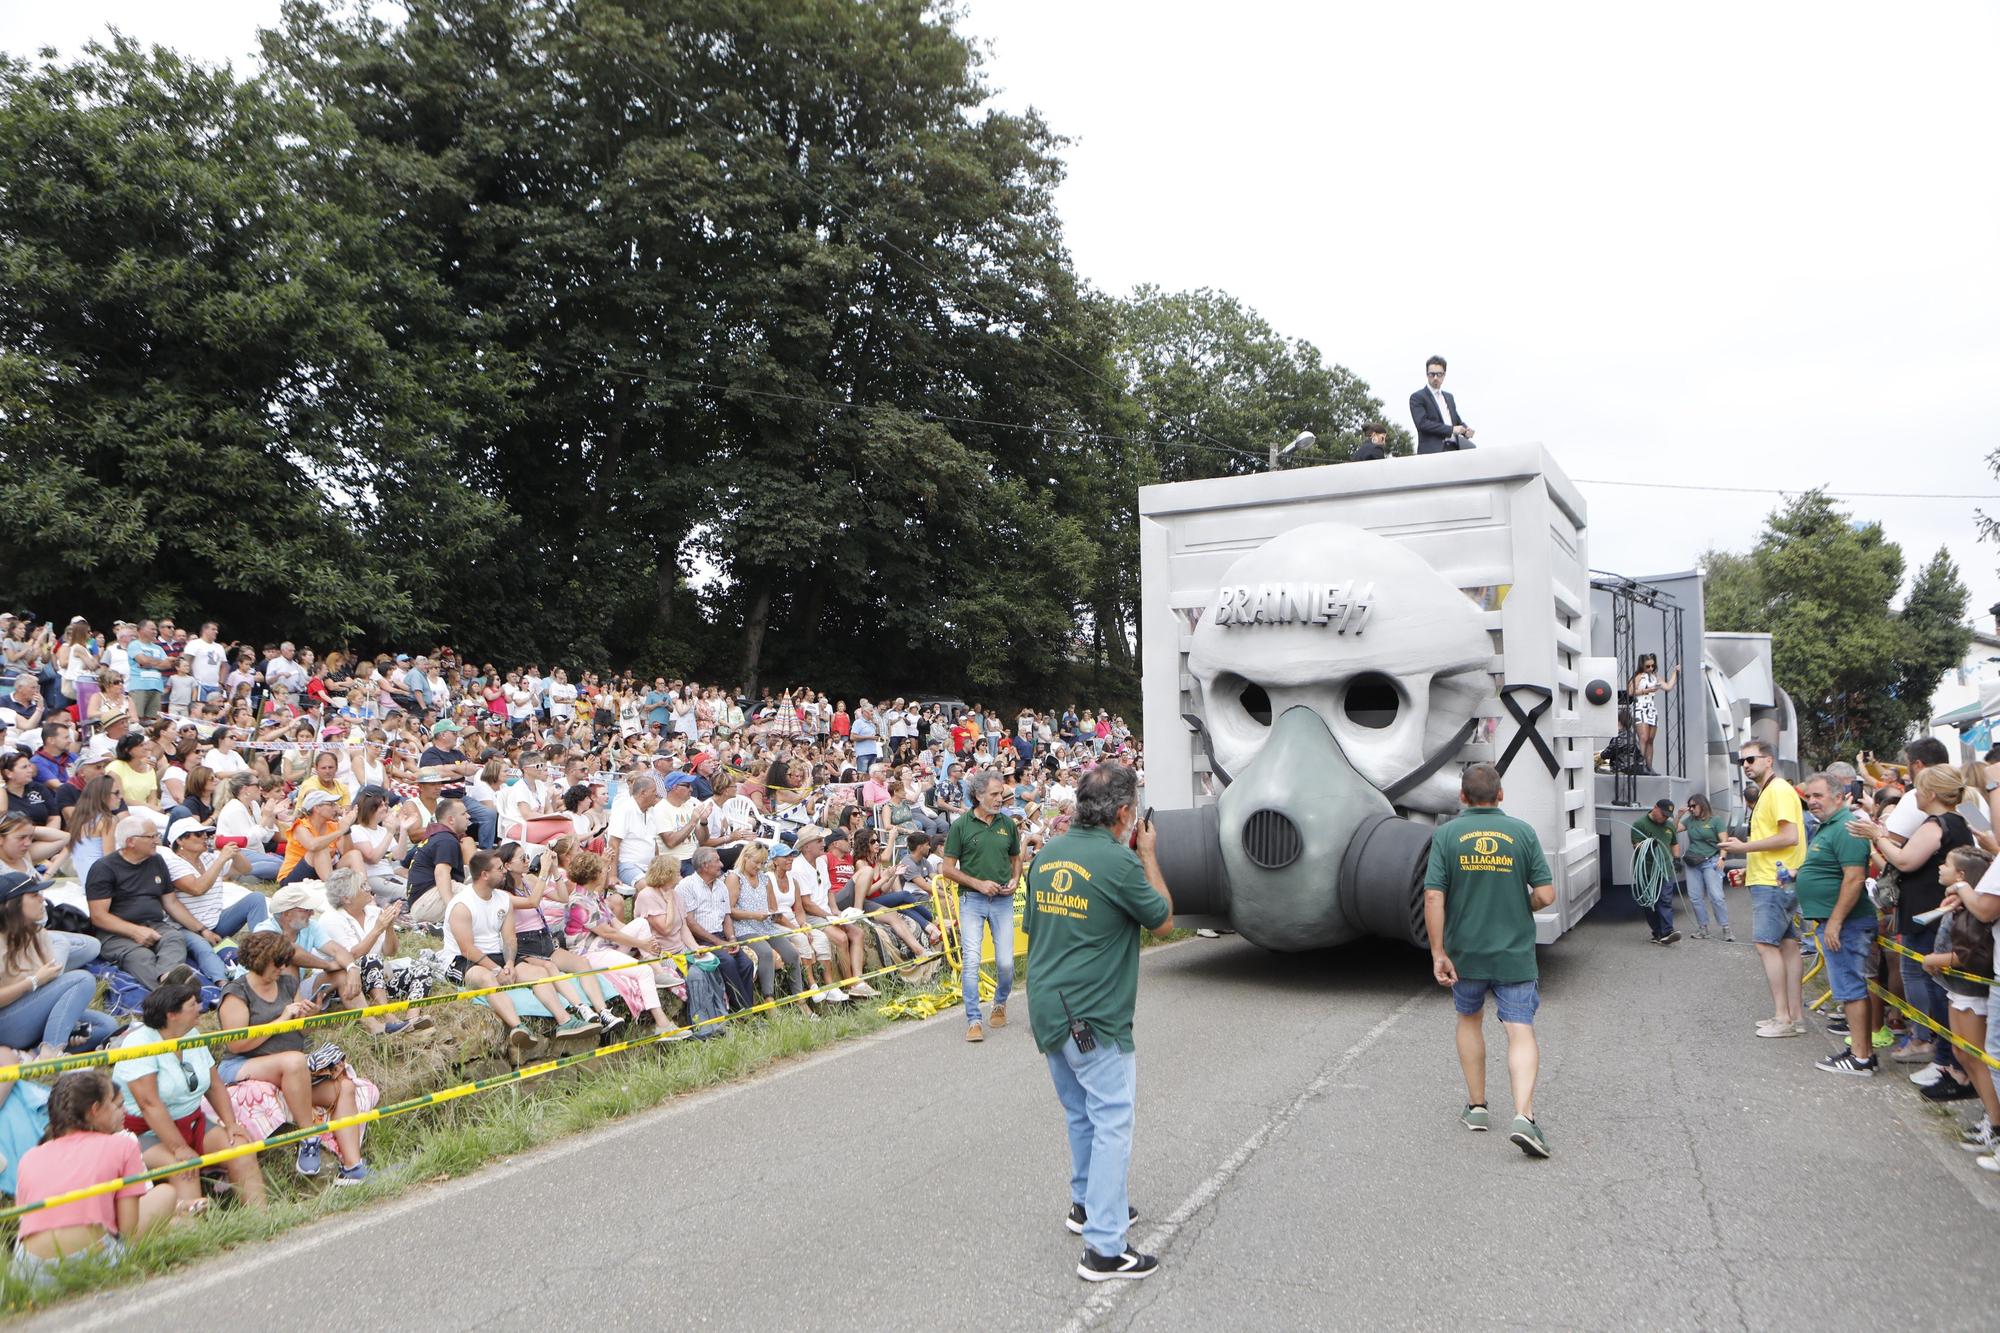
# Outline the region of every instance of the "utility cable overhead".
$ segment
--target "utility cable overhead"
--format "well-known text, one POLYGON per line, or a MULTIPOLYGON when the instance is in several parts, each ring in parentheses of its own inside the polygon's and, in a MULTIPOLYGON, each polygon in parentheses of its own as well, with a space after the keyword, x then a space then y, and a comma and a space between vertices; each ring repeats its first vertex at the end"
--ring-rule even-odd
POLYGON ((1821 489, 1822 493, 1834 498, 1869 499, 1964 500, 2000 500, 2000 494, 1849 491, 1835 491, 1811 487, 1782 488, 1778 487, 1725 486, 1633 480, 1574 478, 1577 484, 1663 489, 1742 494, 1803 494, 1810 490, 1821 489))

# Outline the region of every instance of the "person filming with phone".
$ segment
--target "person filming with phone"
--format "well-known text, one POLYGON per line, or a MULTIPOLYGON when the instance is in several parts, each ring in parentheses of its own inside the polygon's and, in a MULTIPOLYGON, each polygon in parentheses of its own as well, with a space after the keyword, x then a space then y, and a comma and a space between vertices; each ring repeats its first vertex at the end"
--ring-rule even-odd
POLYGON ((1139 817, 1137 775, 1123 764, 1103 763, 1078 782, 1073 826, 1041 848, 1028 870, 1029 1018, 1038 1049, 1044 1053, 1066 1119, 1072 1159, 1067 1227, 1086 1241, 1076 1272, 1085 1280, 1142 1279, 1157 1270, 1157 1260, 1129 1246, 1128 1176, 1133 1136, 1136 1071, 1133 1031, 1142 930, 1162 938, 1172 930, 1172 899, 1155 855, 1152 819, 1139 817))

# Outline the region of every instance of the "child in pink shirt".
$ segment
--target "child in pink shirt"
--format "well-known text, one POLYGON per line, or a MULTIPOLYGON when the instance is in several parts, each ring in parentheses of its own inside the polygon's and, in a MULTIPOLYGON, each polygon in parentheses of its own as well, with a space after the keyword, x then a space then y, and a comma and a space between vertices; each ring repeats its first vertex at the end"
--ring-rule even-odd
MULTIPOLYGON (((146 1171, 137 1139, 124 1129, 124 1104, 110 1077, 100 1068, 65 1073, 54 1085, 48 1103, 50 1125, 43 1142, 25 1154, 18 1167, 17 1201, 27 1205, 84 1187, 146 1171)), ((172 1188, 157 1190, 142 1182, 90 1198, 43 1209, 21 1216, 13 1264, 16 1275, 32 1282, 45 1281, 63 1260, 99 1252, 114 1262, 123 1257, 126 1241, 173 1219, 177 1194, 172 1188)))

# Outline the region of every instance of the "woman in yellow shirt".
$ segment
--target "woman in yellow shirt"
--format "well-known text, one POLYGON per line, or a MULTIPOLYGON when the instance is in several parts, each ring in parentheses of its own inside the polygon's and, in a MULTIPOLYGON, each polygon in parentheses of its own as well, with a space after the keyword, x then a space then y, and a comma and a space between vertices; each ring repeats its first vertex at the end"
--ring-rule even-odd
POLYGON ((117 742, 114 761, 107 766, 106 773, 120 784, 128 807, 160 810, 160 779, 154 763, 155 746, 144 734, 133 732, 117 742))

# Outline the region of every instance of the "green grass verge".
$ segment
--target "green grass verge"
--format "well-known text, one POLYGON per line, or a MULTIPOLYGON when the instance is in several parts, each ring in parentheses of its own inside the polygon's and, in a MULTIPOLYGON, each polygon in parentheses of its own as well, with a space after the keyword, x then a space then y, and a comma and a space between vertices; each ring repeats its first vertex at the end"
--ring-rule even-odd
MULTIPOLYGON (((170 1272, 242 1244, 275 1238, 308 1222, 347 1212, 422 1186, 473 1173, 493 1161, 661 1104, 674 1097, 723 1085, 841 1041, 874 1032, 894 1022, 871 1007, 849 1007, 814 1020, 790 1008, 723 1025, 724 1037, 643 1048, 370 1125, 364 1149, 375 1175, 366 1186, 334 1189, 331 1159, 321 1178, 302 1180, 292 1169, 289 1150, 263 1155, 270 1206, 261 1210, 222 1205, 196 1223, 178 1223, 135 1244, 122 1265, 69 1263, 48 1286, 34 1290, 7 1271, 0 1278, 0 1313, 14 1315, 48 1307, 78 1295, 170 1272)), ((0 1241, 11 1255, 15 1227, 0 1228, 0 1241)), ((901 990, 884 985, 884 997, 894 998, 901 990)))

